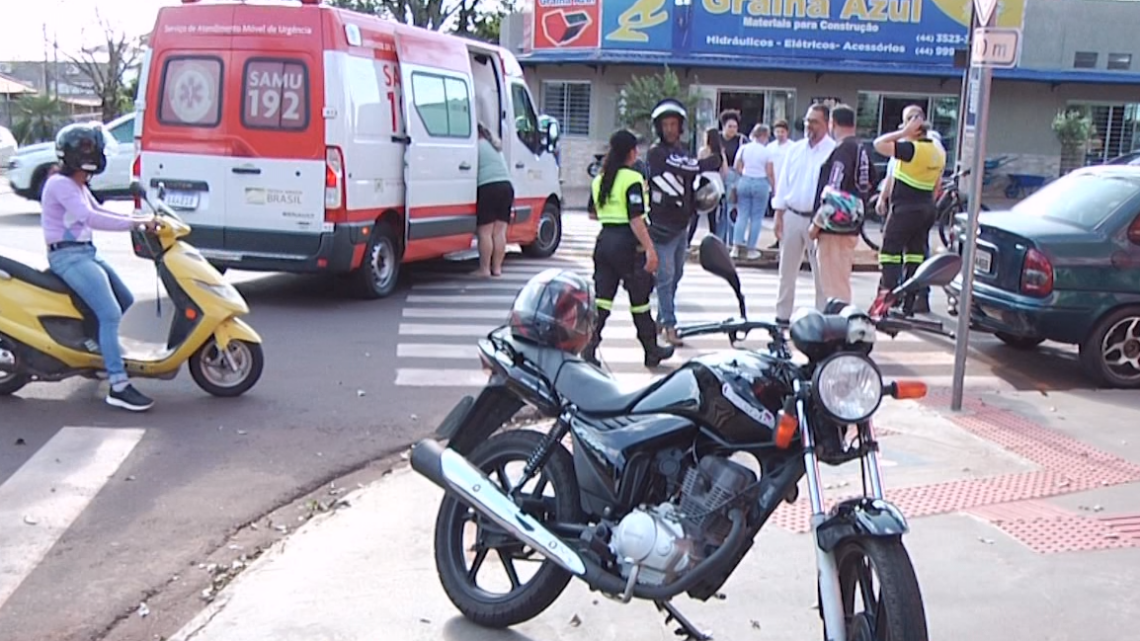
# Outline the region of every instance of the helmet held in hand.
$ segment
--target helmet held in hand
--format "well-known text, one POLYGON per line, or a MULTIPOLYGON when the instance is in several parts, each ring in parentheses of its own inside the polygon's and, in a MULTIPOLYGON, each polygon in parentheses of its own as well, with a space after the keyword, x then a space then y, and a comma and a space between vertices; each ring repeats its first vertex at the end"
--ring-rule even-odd
POLYGON ((864 202, 857 196, 826 185, 821 195, 821 203, 816 213, 814 222, 817 226, 826 231, 839 234, 852 234, 859 233, 865 217, 864 202))

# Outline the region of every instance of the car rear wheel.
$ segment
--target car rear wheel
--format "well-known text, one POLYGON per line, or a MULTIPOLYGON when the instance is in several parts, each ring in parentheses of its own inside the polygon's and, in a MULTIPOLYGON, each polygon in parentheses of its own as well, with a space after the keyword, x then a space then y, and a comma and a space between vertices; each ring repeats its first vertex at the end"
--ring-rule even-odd
POLYGON ((396 233, 388 223, 380 222, 374 227, 362 264, 353 274, 355 281, 355 294, 361 299, 378 299, 387 297, 395 291, 401 274, 401 257, 400 242, 396 233))
POLYGON ((1005 332, 996 332, 995 336, 1005 344, 1016 349, 1025 350, 1031 350, 1043 343, 1045 339, 1032 336, 1022 336, 1004 333, 1005 332))
POLYGON ((560 244, 562 232, 561 212, 557 204, 552 202, 546 204, 543 209, 536 234, 535 240, 531 243, 522 247, 524 255, 531 258, 547 258, 555 253, 560 244))
POLYGON ((1101 318, 1080 348, 1080 357, 1084 369, 1097 383, 1115 388, 1140 389, 1140 305, 1116 310, 1101 318))

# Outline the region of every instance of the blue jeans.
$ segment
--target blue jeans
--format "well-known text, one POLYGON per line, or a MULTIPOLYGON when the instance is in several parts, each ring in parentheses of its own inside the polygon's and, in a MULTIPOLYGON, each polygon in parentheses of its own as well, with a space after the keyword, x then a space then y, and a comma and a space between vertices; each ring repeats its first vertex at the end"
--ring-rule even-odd
POLYGON ((678 285, 682 277, 688 251, 688 240, 685 231, 681 231, 675 237, 663 241, 655 240, 654 242, 659 261, 656 277, 656 286, 658 302, 658 313, 657 322, 660 327, 672 327, 676 326, 675 305, 675 296, 678 285))
POLYGON ((730 196, 734 187, 738 185, 740 176, 734 169, 730 168, 725 177, 725 188, 726 194, 720 210, 721 215, 719 221, 718 231, 717 235, 726 245, 730 244, 733 234, 733 229, 734 223, 731 217, 731 211, 738 206, 736 203, 730 202, 730 196))
POLYGON ((123 360, 118 334, 122 316, 134 301, 133 295, 111 266, 98 256, 94 246, 72 246, 49 252, 48 258, 51 270, 69 286, 91 309, 97 318, 99 329, 98 339, 109 381, 112 385, 126 382, 128 378, 123 360))
POLYGON ((771 191, 771 187, 767 178, 742 177, 737 185, 738 213, 733 235, 733 245, 745 245, 745 230, 747 227, 747 247, 751 250, 756 249, 767 209, 771 191))

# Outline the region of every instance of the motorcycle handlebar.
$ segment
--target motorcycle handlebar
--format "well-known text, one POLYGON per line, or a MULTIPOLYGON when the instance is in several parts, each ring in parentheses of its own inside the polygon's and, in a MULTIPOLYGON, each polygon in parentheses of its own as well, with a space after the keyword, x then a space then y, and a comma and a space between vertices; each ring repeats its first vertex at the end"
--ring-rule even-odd
POLYGON ((752 321, 736 319, 730 319, 724 321, 689 325, 677 327, 678 337, 682 338, 703 335, 726 333, 748 332, 758 329, 767 331, 775 339, 784 340, 784 328, 777 324, 760 321, 752 321))

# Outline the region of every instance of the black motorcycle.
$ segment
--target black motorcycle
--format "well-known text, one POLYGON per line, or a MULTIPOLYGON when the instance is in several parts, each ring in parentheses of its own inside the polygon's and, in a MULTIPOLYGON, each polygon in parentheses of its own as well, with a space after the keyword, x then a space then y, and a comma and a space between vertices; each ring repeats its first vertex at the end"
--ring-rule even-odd
MULTIPOLYGON (((649 600, 679 624, 676 634, 691 639, 710 639, 677 611, 670 600, 683 593, 702 601, 718 594, 779 504, 798 500, 800 479, 806 476, 818 570, 819 609, 827 641, 927 641, 928 631, 920 588, 901 536, 909 529, 902 513, 884 498, 872 418, 884 397, 919 398, 927 391, 919 382, 884 382, 870 355, 877 330, 867 314, 840 301, 831 301, 824 313, 807 309, 796 313, 787 332, 775 324, 748 320, 738 274, 722 241, 707 235, 699 248, 702 267, 726 280, 736 292, 742 318, 680 328, 681 336, 726 333, 733 349, 700 356, 642 389, 627 393, 609 374, 571 354, 513 339, 508 327, 495 330, 478 344, 489 381, 477 398, 465 397, 442 423, 437 434, 449 447, 429 438, 417 443, 410 457, 413 469, 447 491, 438 511, 435 533, 435 562, 447 596, 466 618, 486 627, 503 628, 532 619, 553 603, 573 577, 619 601, 649 600), (836 465, 859 460, 863 470, 863 493, 825 510, 818 463, 836 465), (525 403, 553 421, 546 433, 518 427, 512 419, 525 403), (493 554, 502 567, 496 573, 510 588, 495 595, 478 580, 485 561, 493 554), (772 336, 765 352, 736 347, 754 329, 772 336), (729 458, 742 451, 754 457, 760 473, 729 458), (525 583, 518 569, 529 560, 538 568, 525 583), (806 366, 791 361, 791 345, 809 357, 806 366), (523 468, 517 480, 506 472, 512 463, 523 468), (468 523, 476 529, 473 539, 463 536, 468 523)), ((943 253, 922 264, 908 286, 916 288, 947 283, 960 271, 961 258, 943 253)))

